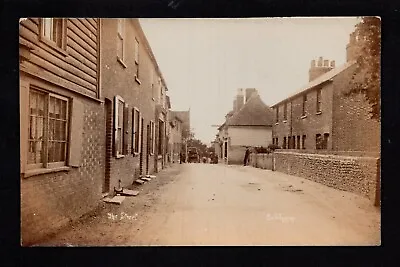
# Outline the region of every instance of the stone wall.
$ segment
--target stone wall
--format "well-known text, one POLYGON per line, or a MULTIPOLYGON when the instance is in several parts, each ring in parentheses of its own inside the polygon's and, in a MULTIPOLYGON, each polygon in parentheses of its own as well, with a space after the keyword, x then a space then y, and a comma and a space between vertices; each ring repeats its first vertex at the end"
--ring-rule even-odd
POLYGON ((267 153, 264 153, 260 154, 251 154, 250 157, 250 161, 249 165, 254 167, 264 169, 273 170, 273 155, 272 153, 268 154, 267 153))
POLYGON ((377 162, 379 158, 371 157, 361 157, 337 155, 307 154, 303 153, 278 151, 274 153, 275 159, 275 165, 276 171, 305 178, 337 189, 351 192, 368 198, 375 202, 377 186, 378 168, 377 162))

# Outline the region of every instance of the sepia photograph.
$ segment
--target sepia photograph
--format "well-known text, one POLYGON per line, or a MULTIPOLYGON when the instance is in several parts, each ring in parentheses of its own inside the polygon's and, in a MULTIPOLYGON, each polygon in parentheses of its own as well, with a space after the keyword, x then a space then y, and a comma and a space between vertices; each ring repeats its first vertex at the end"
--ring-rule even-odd
POLYGON ((96 18, 32 17, 19 19, 20 201, 21 247, 208 246, 381 246, 381 18, 377 16, 353 17, 165 18, 96 18))

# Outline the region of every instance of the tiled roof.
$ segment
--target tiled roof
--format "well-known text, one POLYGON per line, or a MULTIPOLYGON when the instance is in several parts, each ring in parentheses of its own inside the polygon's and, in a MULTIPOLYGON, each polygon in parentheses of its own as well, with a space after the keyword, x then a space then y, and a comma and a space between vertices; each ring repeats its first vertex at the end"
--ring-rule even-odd
POLYGON ((355 61, 349 61, 351 62, 346 62, 346 63, 323 74, 310 82, 309 83, 298 90, 291 94, 286 98, 282 100, 271 106, 272 107, 273 107, 281 103, 310 89, 321 84, 330 80, 356 63, 355 61))
POLYGON ((253 94, 251 98, 244 104, 244 106, 225 122, 224 125, 231 126, 270 126, 273 124, 274 116, 273 111, 263 102, 258 94, 253 94))

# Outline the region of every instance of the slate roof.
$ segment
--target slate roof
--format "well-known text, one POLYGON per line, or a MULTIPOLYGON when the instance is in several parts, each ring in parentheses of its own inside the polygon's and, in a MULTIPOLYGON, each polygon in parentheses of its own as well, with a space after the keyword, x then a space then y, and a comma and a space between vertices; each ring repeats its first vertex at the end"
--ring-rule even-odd
POLYGON ((240 110, 233 114, 233 116, 227 119, 227 121, 222 125, 233 126, 272 126, 274 119, 274 114, 272 110, 263 102, 258 94, 253 94, 250 99, 246 102, 240 110))
POLYGON ((309 83, 298 90, 297 90, 286 98, 282 100, 271 106, 271 107, 275 107, 275 106, 304 92, 328 81, 329 81, 337 75, 354 65, 357 61, 349 61, 351 62, 346 62, 346 63, 323 74, 310 82, 309 83))

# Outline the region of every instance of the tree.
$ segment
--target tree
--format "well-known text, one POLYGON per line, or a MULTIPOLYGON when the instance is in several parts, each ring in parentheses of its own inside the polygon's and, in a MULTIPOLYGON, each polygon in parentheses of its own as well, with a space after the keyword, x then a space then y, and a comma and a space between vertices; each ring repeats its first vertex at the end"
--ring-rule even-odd
POLYGON ((377 17, 363 17, 360 23, 357 24, 355 32, 356 34, 359 46, 360 52, 356 59, 357 63, 356 69, 350 84, 350 90, 345 94, 347 96, 360 93, 364 94, 368 102, 371 106, 371 118, 380 121, 381 116, 380 115, 381 103, 380 96, 381 78, 380 74, 381 58, 381 20, 377 17))

